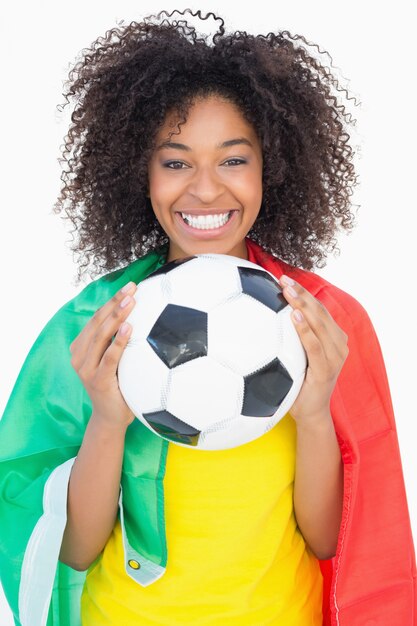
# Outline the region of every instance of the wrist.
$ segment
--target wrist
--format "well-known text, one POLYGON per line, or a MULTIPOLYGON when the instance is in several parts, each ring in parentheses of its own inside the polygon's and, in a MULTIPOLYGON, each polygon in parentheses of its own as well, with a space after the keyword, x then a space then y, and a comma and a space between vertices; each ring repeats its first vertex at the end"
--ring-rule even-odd
POLYGON ((330 427, 334 428, 333 420, 329 409, 316 414, 308 415, 293 420, 296 422, 297 429, 308 429, 325 430, 330 427))
POLYGON ((109 417, 98 412, 93 411, 90 418, 89 423, 89 427, 93 429, 98 431, 102 435, 108 435, 112 437, 117 437, 118 435, 124 437, 130 422, 122 422, 115 419, 109 419, 109 417))

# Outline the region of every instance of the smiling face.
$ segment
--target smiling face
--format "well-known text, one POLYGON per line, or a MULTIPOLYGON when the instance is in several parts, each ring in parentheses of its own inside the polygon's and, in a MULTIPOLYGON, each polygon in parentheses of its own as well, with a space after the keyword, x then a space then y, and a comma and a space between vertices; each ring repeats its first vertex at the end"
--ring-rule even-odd
POLYGON ((210 253, 228 254, 247 259, 245 239, 259 212, 262 199, 262 152, 260 142, 254 129, 245 119, 236 105, 218 96, 196 99, 190 110, 186 122, 180 126, 180 133, 168 137, 177 119, 174 113, 169 114, 156 136, 156 146, 149 163, 149 195, 155 215, 170 240, 167 262, 195 254, 210 253))

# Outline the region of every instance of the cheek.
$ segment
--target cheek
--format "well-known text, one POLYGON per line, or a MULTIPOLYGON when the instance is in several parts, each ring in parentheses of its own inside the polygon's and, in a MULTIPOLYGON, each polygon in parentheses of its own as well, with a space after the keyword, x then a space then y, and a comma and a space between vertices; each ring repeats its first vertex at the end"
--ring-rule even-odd
POLYGON ((168 176, 159 171, 160 172, 154 173, 150 172, 149 179, 149 190, 151 198, 155 204, 162 206, 172 202, 178 194, 180 190, 180 186, 177 181, 174 181, 173 177, 168 176))
POLYGON ((248 177, 243 180, 239 181, 235 187, 236 193, 242 196, 242 199, 251 204, 260 204, 262 197, 262 178, 255 173, 253 175, 248 177))

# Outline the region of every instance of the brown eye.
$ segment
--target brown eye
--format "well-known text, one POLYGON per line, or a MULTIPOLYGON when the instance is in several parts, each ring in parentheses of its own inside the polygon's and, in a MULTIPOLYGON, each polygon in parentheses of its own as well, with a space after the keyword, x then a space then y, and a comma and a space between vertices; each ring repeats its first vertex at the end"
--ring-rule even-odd
POLYGON ((241 159, 236 159, 236 158, 234 159, 229 159, 224 163, 227 164, 231 164, 232 166, 244 164, 246 163, 246 161, 241 159))
POLYGON ((183 169, 182 165, 186 166, 185 165, 183 162, 179 161, 168 161, 163 163, 163 167, 165 167, 171 169, 183 169))

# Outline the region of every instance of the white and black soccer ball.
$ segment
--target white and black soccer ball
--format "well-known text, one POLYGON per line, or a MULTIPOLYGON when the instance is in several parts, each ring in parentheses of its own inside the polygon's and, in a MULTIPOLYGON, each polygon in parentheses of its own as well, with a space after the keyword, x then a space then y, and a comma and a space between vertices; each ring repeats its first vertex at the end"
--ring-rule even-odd
POLYGON ((254 440, 271 429, 287 412, 295 401, 304 379, 307 363, 306 354, 290 317, 292 309, 283 296, 281 287, 273 275, 254 263, 228 255, 218 254, 201 254, 167 263, 140 282, 135 294, 136 304, 127 319, 132 325, 132 333, 119 363, 118 376, 121 393, 132 412, 154 433, 175 444, 194 449, 211 450, 232 448, 254 440))

